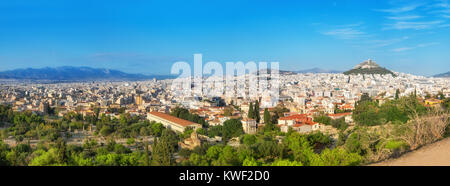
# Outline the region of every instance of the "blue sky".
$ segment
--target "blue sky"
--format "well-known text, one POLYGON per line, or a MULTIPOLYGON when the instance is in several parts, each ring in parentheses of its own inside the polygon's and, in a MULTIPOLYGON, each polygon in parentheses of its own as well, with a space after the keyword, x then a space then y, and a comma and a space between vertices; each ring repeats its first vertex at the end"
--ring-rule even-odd
POLYGON ((379 64, 392 70, 420 75, 430 75, 450 71, 450 2, 443 0, 420 1, 402 0, 378 1, 374 0, 296 1, 241 0, 213 1, 208 0, 160 1, 90 1, 78 0, 74 1, 17 0, 0 2, 0 71, 18 68, 56 66, 85 66, 117 69, 127 72, 149 74, 169 74, 172 64, 177 61, 192 62, 194 53, 203 53, 203 62, 214 61, 223 62, 234 61, 278 61, 282 70, 299 70, 317 67, 325 69, 346 70, 369 58, 373 59, 379 64))

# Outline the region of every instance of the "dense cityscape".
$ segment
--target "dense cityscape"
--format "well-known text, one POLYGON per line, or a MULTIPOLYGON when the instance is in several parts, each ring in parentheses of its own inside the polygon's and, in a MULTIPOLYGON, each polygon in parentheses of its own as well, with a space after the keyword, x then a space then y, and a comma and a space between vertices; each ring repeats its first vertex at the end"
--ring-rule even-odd
MULTIPOLYGON (((1 149, 0 164, 5 165, 197 165, 362 165, 381 161, 439 139, 448 135, 448 114, 450 93, 449 78, 434 78, 394 72, 383 74, 308 73, 304 74, 288 73, 280 74, 279 98, 275 104, 270 97, 260 95, 253 97, 213 97, 175 96, 169 91, 173 79, 140 81, 92 81, 56 83, 44 83, 14 80, 2 80, 0 84, 1 124, 1 149), (434 120, 444 122, 439 131, 423 141, 408 141, 406 128, 413 126, 414 120, 428 118, 435 126, 434 120)), ((368 60, 353 69, 364 69, 379 68, 375 62, 368 60)))
MULTIPOLYGON (((385 181, 389 179, 416 181, 425 171, 391 169, 393 173, 367 168, 373 166, 450 166, 450 52, 450 0, 391 0, 377 1, 343 0, 300 1, 248 0, 206 1, 202 0, 140 1, 127 2, 111 0, 77 1, 20 0, 0 2, 0 167, 24 180, 36 181, 45 178, 60 178, 59 184, 74 180, 86 183, 85 177, 93 177, 99 181, 123 179, 128 185, 133 180, 157 181, 198 184, 205 183, 280 184, 283 180, 301 184, 303 178, 323 184, 327 181, 351 183, 344 178, 385 181), (77 169, 75 174, 57 170, 55 174, 42 170, 43 166, 61 166, 65 169, 77 169), (355 167, 355 171, 339 170, 340 166, 355 167), (338 166, 329 171, 315 166, 338 166), (112 173, 107 173, 105 166, 113 167, 112 173), (31 170, 26 176, 23 169, 31 170), (399 172, 408 174, 400 178, 399 172), (73 179, 74 174, 83 178, 73 179), (137 172, 129 171, 128 165, 137 172)), ((436 173, 448 173, 440 170, 430 174, 437 178, 436 173)))

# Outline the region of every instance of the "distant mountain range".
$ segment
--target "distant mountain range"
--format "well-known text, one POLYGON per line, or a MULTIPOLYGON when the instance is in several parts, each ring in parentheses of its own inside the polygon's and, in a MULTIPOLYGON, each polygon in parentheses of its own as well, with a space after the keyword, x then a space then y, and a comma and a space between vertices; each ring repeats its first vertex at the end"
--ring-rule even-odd
POLYGON ((311 68, 313 69, 308 69, 304 70, 294 71, 296 73, 301 73, 299 74, 304 73, 342 73, 342 71, 332 70, 327 70, 319 68, 311 68))
MULTIPOLYGON (((83 67, 63 66, 59 67, 31 68, 19 69, 11 70, 0 72, 0 79, 30 80, 69 81, 79 81, 102 80, 144 80, 156 78, 157 79, 166 79, 175 78, 178 76, 164 75, 153 75, 133 74, 127 73, 117 70, 99 68, 83 67)), ((318 68, 311 69, 297 71, 293 71, 279 70, 279 74, 285 75, 303 73, 339 73, 341 71, 325 70, 318 68)), ((271 73, 269 68, 267 73, 271 73)))
POLYGON ((438 74, 432 77, 450 77, 450 71, 445 73, 439 74, 438 74))
POLYGON ((373 61, 369 59, 369 60, 363 62, 357 65, 352 69, 343 73, 346 75, 350 75, 355 74, 353 75, 360 74, 391 74, 394 76, 396 76, 393 72, 385 68, 381 67, 373 61))
MULTIPOLYGON (((0 72, 0 79, 32 80, 68 81, 78 81, 101 80, 147 80, 155 78, 158 79, 166 79, 175 78, 178 76, 166 75, 153 75, 133 74, 127 73, 117 70, 99 68, 83 67, 64 66, 54 68, 48 67, 37 69, 34 68, 18 69, 0 72)), ((344 72, 344 74, 391 74, 396 75, 392 72, 382 67, 370 60, 359 64, 349 71, 344 72)), ((312 68, 312 69, 293 71, 280 70, 279 73, 284 75, 308 73, 342 73, 341 71, 333 70, 326 70, 318 68, 312 68)), ((450 72, 436 75, 433 77, 450 77, 450 72)), ((270 74, 270 69, 266 72, 270 74)))
MULTIPOLYGON (((318 68, 314 68, 310 69, 294 71, 284 70, 279 70, 279 74, 284 75, 300 74, 309 73, 342 73, 342 71, 332 70, 326 70, 318 68)), ((270 69, 266 69, 266 71, 265 73, 269 74, 271 73, 270 69)), ((258 73, 262 71, 257 71, 257 74, 260 74, 258 73)))
POLYGON ((165 75, 154 75, 132 74, 126 73, 116 70, 96 68, 84 67, 80 67, 65 66, 61 67, 54 67, 56 68, 47 67, 38 69, 30 68, 22 69, 18 69, 0 72, 0 79, 7 79, 30 80, 41 80, 64 81, 71 81, 94 80, 143 80, 156 78, 157 79, 162 79, 173 78, 173 76, 165 75))

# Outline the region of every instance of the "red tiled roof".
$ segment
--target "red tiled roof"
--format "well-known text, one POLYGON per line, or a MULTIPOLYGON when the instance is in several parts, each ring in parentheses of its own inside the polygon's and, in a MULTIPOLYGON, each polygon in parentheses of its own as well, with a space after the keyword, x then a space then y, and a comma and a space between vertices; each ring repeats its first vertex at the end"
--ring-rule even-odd
POLYGON ((294 124, 293 127, 294 128, 300 127, 304 125, 305 124, 294 124))
POLYGON ((317 122, 309 121, 307 121, 306 124, 309 125, 313 125, 317 124, 317 122))
POLYGON ((279 120, 294 120, 303 119, 307 117, 307 115, 305 114, 295 114, 297 115, 293 115, 285 117, 280 117, 279 120))
POLYGON ((293 128, 302 127, 300 126, 309 125, 311 126, 317 124, 317 122, 304 122, 306 123, 295 124, 294 123, 293 128))
POLYGON ((337 117, 350 115, 353 113, 349 112, 347 113, 342 113, 332 114, 328 114, 328 116, 333 117, 337 117))
POLYGON ((171 115, 160 112, 150 112, 149 114, 153 115, 166 120, 173 122, 182 126, 189 126, 198 123, 196 123, 186 120, 179 118, 176 117, 171 115))
POLYGON ((351 104, 347 103, 341 106, 342 107, 353 108, 353 106, 351 104))

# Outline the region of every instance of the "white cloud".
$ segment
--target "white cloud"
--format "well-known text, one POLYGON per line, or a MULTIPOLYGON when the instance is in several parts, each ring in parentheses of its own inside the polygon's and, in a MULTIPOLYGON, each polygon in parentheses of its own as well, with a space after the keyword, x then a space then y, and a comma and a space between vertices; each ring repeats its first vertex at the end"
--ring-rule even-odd
POLYGON ((397 48, 392 50, 394 52, 401 52, 411 50, 415 48, 413 47, 405 47, 401 48, 397 48))
POLYGON ((387 17, 388 19, 395 20, 409 20, 421 18, 424 16, 412 15, 408 15, 406 16, 393 16, 387 17))
POLYGON ((432 9, 433 10, 428 13, 441 15, 441 17, 450 18, 450 16, 447 14, 450 14, 450 5, 447 0, 443 0, 438 3, 434 4, 430 6, 432 9))
POLYGON ((388 9, 376 10, 374 11, 386 12, 388 16, 385 18, 390 21, 381 30, 404 30, 408 29, 415 30, 420 30, 437 28, 441 28, 441 25, 446 23, 444 19, 450 19, 450 5, 447 0, 436 0, 431 3, 421 3, 411 4, 394 8, 388 9), (426 10, 428 14, 425 16, 421 14, 426 10), (420 18, 424 18, 420 21, 416 21, 420 18))
POLYGON ((364 24, 361 22, 360 23, 343 25, 337 26, 333 29, 328 31, 322 32, 322 34, 335 37, 339 39, 354 39, 358 38, 369 37, 365 32, 361 31, 362 28, 360 27, 364 24))
POLYGON ((405 36, 401 38, 388 39, 386 40, 375 40, 369 41, 369 45, 374 47, 376 48, 380 47, 384 47, 392 45, 403 41, 409 39, 409 37, 407 36, 405 36))
POLYGON ((433 43, 429 43, 421 44, 417 45, 418 48, 422 47, 426 47, 440 44, 437 42, 431 42, 433 43))
POLYGON ((328 31, 323 33, 325 35, 333 36, 342 39, 353 39, 362 37, 366 34, 364 32, 357 30, 353 28, 343 28, 341 29, 336 29, 328 31))
POLYGON ((403 52, 415 49, 420 48, 436 45, 441 44, 437 42, 431 42, 433 43, 429 43, 419 44, 413 47, 404 47, 398 48, 391 50, 394 52, 403 52))
POLYGON ((391 29, 400 30, 409 29, 420 30, 432 28, 439 25, 440 24, 444 22, 442 21, 435 21, 417 22, 412 22, 401 21, 391 24, 387 24, 386 27, 383 28, 383 30, 393 30, 391 29))
POLYGON ((396 13, 394 14, 401 13, 412 11, 423 5, 424 4, 412 4, 410 5, 405 6, 389 9, 376 9, 375 11, 391 13, 396 13))

